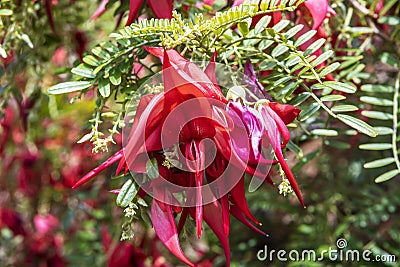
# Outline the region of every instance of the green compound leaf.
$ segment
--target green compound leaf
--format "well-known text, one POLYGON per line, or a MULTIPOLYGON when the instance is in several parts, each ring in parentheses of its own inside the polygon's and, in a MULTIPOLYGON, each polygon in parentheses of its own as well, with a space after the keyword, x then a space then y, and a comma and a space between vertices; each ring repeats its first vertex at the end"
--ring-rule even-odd
POLYGON ((367 144, 363 144, 359 145, 359 148, 363 150, 385 150, 392 149, 392 144, 390 143, 369 143, 367 144))
POLYGON ((387 157, 389 158, 385 158, 372 161, 364 164, 364 168, 377 168, 385 166, 395 162, 395 159, 392 157, 387 157))
POLYGON ((315 35, 317 31, 313 30, 309 31, 299 37, 294 44, 294 46, 298 47, 299 46, 307 42, 308 41, 315 35))
POLYGON ((147 174, 151 180, 155 179, 159 177, 159 173, 158 166, 156 158, 151 158, 153 159, 149 159, 146 163, 146 170, 147 174))
POLYGON ((322 136, 338 136, 338 132, 336 130, 330 129, 315 129, 311 131, 312 134, 322 136))
POLYGON ((99 92, 101 96, 105 98, 109 97, 111 92, 110 83, 108 80, 109 79, 100 79, 98 86, 99 92))
POLYGON ((359 131, 360 132, 372 137, 376 137, 378 133, 377 133, 375 129, 363 121, 354 117, 348 115, 342 114, 338 114, 337 117, 339 120, 351 127, 359 131))
POLYGON ((361 99, 360 100, 365 103, 373 105, 382 106, 393 106, 393 101, 389 99, 380 98, 368 96, 363 96, 359 98, 361 99))
POLYGON ((76 81, 74 82, 66 82, 55 85, 49 88, 48 93, 51 94, 55 95, 58 94, 70 93, 71 92, 80 91, 90 87, 91 85, 91 83, 87 81, 76 81))
POLYGON ((395 169, 393 170, 392 170, 382 174, 375 179, 375 183, 379 183, 387 181, 391 179, 397 175, 399 174, 399 170, 395 169))
POLYGON ((333 112, 338 113, 348 112, 357 111, 359 108, 357 106, 351 105, 338 105, 331 108, 332 113, 333 112))
POLYGON ((116 202, 117 205, 123 207, 127 207, 132 200, 133 200, 136 195, 138 191, 138 190, 135 184, 132 179, 130 179, 126 181, 122 187, 117 197, 116 202))

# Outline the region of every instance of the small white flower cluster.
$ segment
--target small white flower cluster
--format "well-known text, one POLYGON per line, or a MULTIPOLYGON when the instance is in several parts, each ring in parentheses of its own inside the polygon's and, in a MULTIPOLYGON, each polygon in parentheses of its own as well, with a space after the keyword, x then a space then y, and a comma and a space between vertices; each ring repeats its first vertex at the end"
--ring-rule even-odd
POLYGON ((169 169, 173 167, 181 168, 182 166, 182 164, 180 163, 178 158, 179 144, 175 144, 173 148, 169 149, 165 149, 163 152, 165 157, 165 159, 162 164, 163 166, 168 168, 169 169))
POLYGON ((284 178, 283 179, 281 183, 280 183, 278 187, 279 191, 279 194, 283 194, 285 196, 293 192, 293 190, 288 179, 284 178))
POLYGON ((135 204, 131 202, 128 206, 124 209, 125 217, 131 218, 135 216, 136 212, 135 209, 137 210, 138 208, 139 207, 135 204))

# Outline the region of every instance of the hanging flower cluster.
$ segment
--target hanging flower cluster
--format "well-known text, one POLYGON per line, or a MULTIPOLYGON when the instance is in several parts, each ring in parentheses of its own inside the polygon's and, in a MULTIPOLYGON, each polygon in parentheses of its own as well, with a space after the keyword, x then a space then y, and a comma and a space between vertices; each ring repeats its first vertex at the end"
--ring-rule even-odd
POLYGON ((197 236, 201 236, 203 219, 217 235, 224 249, 228 265, 230 260, 230 252, 228 238, 230 223, 230 214, 249 227, 263 234, 254 224, 260 225, 250 211, 246 201, 244 188, 245 174, 272 184, 269 167, 274 164, 279 165, 284 176, 285 193, 292 189, 304 207, 304 203, 294 177, 284 158, 282 151, 290 137, 286 124, 292 122, 301 110, 289 105, 272 102, 257 79, 251 64, 247 63, 245 68, 246 86, 233 86, 224 97, 215 73, 215 55, 204 71, 193 63, 187 60, 174 50, 167 51, 162 48, 146 48, 149 52, 162 60, 164 92, 142 96, 131 129, 124 148, 77 182, 75 188, 81 185, 118 160, 117 175, 124 169, 132 171, 136 176, 142 175, 141 194, 148 193, 152 195, 151 218, 156 233, 165 246, 176 256, 189 265, 194 266, 183 253, 179 242, 178 235, 189 215, 195 220, 197 236), (158 176, 149 180, 148 167, 149 162, 155 163, 158 176), (185 201, 180 201, 173 196, 177 191, 174 185, 185 189, 185 201), (271 146, 275 156, 271 158, 265 153, 271 146), (173 213, 180 214, 178 226, 175 221, 173 213))

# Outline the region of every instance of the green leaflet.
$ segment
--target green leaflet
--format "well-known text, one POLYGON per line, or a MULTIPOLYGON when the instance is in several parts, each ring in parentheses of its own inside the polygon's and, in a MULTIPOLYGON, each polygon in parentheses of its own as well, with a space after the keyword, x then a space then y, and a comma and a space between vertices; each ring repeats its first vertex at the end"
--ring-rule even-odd
POLYGON ((132 179, 128 179, 121 188, 120 192, 119 192, 116 200, 116 204, 119 206, 123 207, 127 207, 132 200, 133 200, 136 195, 138 191, 138 189, 132 179))

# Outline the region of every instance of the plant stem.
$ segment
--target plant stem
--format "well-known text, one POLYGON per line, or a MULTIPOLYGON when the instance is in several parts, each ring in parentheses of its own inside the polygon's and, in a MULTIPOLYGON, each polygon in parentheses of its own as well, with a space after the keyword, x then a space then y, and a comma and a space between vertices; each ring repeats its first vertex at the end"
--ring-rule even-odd
POLYGON ((393 123, 392 130, 393 128, 392 139, 392 149, 393 157, 394 157, 397 169, 400 173, 400 163, 397 150, 397 134, 398 120, 397 116, 398 110, 398 100, 400 85, 400 73, 399 71, 395 84, 395 89, 393 97, 393 123))

